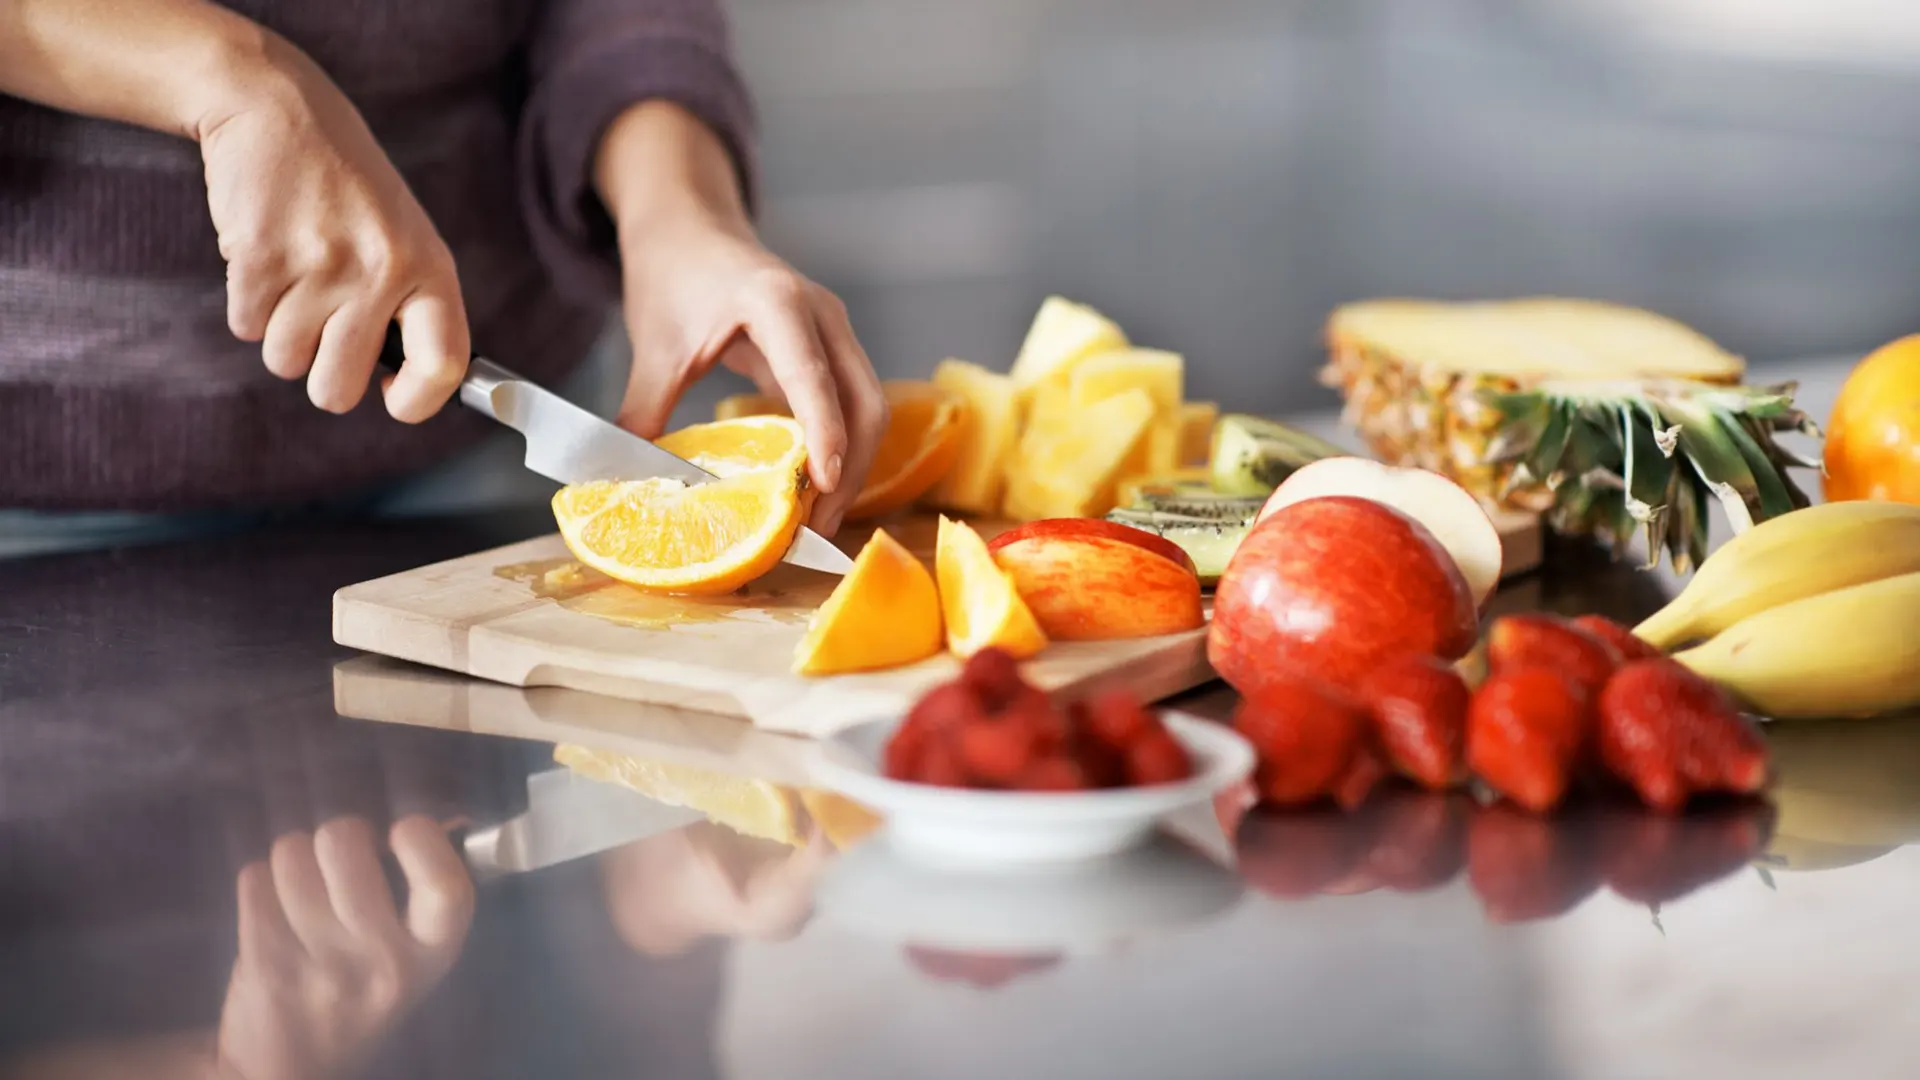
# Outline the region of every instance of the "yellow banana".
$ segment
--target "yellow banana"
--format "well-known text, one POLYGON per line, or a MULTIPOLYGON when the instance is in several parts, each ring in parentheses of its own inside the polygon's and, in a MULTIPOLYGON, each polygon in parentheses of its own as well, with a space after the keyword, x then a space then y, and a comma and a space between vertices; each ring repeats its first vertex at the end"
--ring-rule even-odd
POLYGON ((1704 677, 1713 680, 1766 715, 1785 718, 1874 715, 1920 704, 1920 573, 1910 573, 1797 600, 1754 614, 1696 647, 1677 654, 1676 659, 1704 677))
POLYGON ((1731 540, 1708 558, 1674 600, 1635 629, 1636 636, 1663 650, 1718 634, 1745 618, 1780 605, 1848 587, 1920 571, 1920 506, 1882 501, 1849 501, 1813 506, 1761 522, 1731 540))
POLYGON ((1839 845, 1821 841, 1808 841, 1776 833, 1769 843, 1768 850, 1760 864, 1775 870, 1806 872, 1837 869, 1872 861, 1896 850, 1897 846, 1861 846, 1839 845))

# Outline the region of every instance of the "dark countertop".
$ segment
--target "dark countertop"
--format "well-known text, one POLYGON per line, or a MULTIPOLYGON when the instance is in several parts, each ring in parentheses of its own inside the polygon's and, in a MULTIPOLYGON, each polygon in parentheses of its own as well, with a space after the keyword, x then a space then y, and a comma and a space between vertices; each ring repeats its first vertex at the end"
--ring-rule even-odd
MULTIPOLYGON (((294 891, 279 889, 293 937, 239 912, 249 865, 321 831, 324 851, 347 851, 341 820, 368 822, 374 837, 408 814, 484 829, 529 809, 528 777, 552 770, 551 746, 535 741, 338 716, 328 597, 339 586, 548 531, 551 518, 539 510, 422 523, 267 530, 178 545, 0 563, 0 1077, 205 1076, 216 1037, 249 1076, 536 1077, 1421 1077, 1908 1076, 1920 1074, 1920 976, 1908 962, 1910 890, 1920 881, 1920 724, 1849 722, 1799 727, 1778 738, 1782 783, 1774 814, 1727 806, 1674 821, 1595 804, 1541 823, 1402 792, 1351 818, 1330 813, 1250 818, 1227 865, 1173 842, 1114 869, 1105 894, 1039 880, 946 908, 870 855, 749 839, 706 821, 669 820, 652 836, 532 872, 480 878, 469 931, 433 948, 359 948, 374 931, 309 937, 294 891), (1054 943, 979 948, 986 927, 1054 943)), ((1641 616, 1661 603, 1673 582, 1568 548, 1542 573, 1502 590, 1500 607, 1641 616)), ((469 888, 443 875, 416 890, 416 929, 433 941, 469 888)), ((341 858, 310 885, 344 914, 366 901, 341 858)), ((542 697, 544 708, 608 717, 605 701, 542 697)), ((1217 688, 1184 703, 1216 715, 1232 704, 1217 688)))

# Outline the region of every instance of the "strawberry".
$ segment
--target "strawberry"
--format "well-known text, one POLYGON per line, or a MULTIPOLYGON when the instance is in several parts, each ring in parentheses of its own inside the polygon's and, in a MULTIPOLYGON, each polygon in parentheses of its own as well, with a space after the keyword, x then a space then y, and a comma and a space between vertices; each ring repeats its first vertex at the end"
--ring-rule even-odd
POLYGON ((1298 899, 1314 896, 1343 879, 1359 866, 1367 851, 1367 833, 1362 821, 1331 806, 1283 812, 1259 811, 1245 815, 1236 835, 1236 860, 1241 873, 1248 884, 1265 895, 1280 899, 1298 899))
POLYGON ((967 775, 949 738, 943 738, 928 743, 919 755, 918 772, 908 778, 921 783, 937 786, 962 788, 970 786, 967 775))
POLYGON ((1184 747, 1163 728, 1146 728, 1125 750, 1125 770, 1127 783, 1139 786, 1174 783, 1187 779, 1192 775, 1192 766, 1184 747))
POLYGON ((1034 759, 1019 775, 1011 786, 1018 790, 1040 792, 1062 792, 1087 790, 1092 786, 1080 764, 1070 757, 1052 755, 1034 759))
POLYGON ((962 681, 975 690, 990 709, 997 709, 1013 698, 1016 693, 1027 685, 1020 675, 1017 660, 1009 653, 996 647, 989 647, 976 653, 966 661, 962 673, 962 681))
POLYGON ((1155 717, 1127 690, 1114 690, 1099 694, 1086 701, 1085 731, 1110 747, 1124 748, 1138 737, 1159 726, 1155 717))
POLYGON ((1488 634, 1487 655, 1490 672, 1494 674, 1513 668, 1540 667, 1558 672, 1576 685, 1589 701, 1596 699, 1608 679, 1621 661, 1620 655, 1606 642, 1556 616, 1540 614, 1502 616, 1494 621, 1488 634))
POLYGON ((1588 614, 1576 617, 1570 620, 1571 625, 1611 646, 1623 662, 1661 657, 1662 653, 1652 645, 1634 635, 1630 629, 1604 616, 1588 614))
POLYGON ((1590 726, 1588 704, 1574 684, 1554 670, 1541 667, 1517 667, 1492 674, 1473 696, 1468 715, 1467 760, 1471 770, 1493 789, 1527 809, 1544 814, 1563 799, 1590 726))
POLYGON ((1213 803, 1216 819, 1224 835, 1230 840, 1236 837, 1241 824, 1249 812, 1258 802, 1257 792, 1250 780, 1241 780, 1223 789, 1214 796, 1213 803))
POLYGON ((1741 800, 1709 806, 1685 815, 1658 813, 1633 805, 1611 807, 1601 820, 1601 857, 1605 882, 1622 898, 1649 905, 1668 903, 1747 865, 1763 852, 1771 834, 1772 808, 1761 800, 1741 800))
POLYGON ((1671 813, 1681 808, 1693 793, 1718 791, 1745 794, 1759 791, 1768 780, 1768 751, 1758 735, 1718 687, 1673 660, 1663 658, 1626 664, 1607 684, 1599 703, 1598 745, 1602 764, 1614 775, 1631 786, 1648 806, 1671 813))
POLYGON ((1368 868, 1384 887, 1400 892, 1416 892, 1437 888, 1452 880, 1465 865, 1467 826, 1472 803, 1462 795, 1446 795, 1402 789, 1390 792, 1374 804, 1374 840, 1366 860, 1368 868))
POLYGON ((1554 820, 1536 816, 1504 803, 1477 809, 1467 825, 1467 869, 1470 882, 1490 921, 1503 924, 1550 918, 1569 911, 1597 889, 1600 882, 1600 862, 1592 829, 1582 820, 1554 820))
POLYGON ((1429 656, 1407 655, 1394 659, 1373 670, 1362 685, 1361 696, 1367 707, 1381 752, 1397 771, 1431 790, 1445 790, 1458 782, 1464 750, 1470 691, 1454 667, 1429 656))
POLYGON ((1020 976, 1048 969, 1061 963, 1060 957, 1053 955, 1028 955, 954 951, 910 944, 903 948, 910 961, 928 976, 945 981, 964 983, 976 989, 995 990, 1020 976))
POLYGON ((1387 769, 1377 752, 1363 740, 1355 752, 1347 769, 1335 783, 1330 793, 1338 806, 1347 811, 1357 810, 1364 804, 1374 789, 1387 775, 1387 769))
POLYGON ((974 782, 990 786, 1010 786, 1035 758, 1036 738, 1032 727, 1013 719, 978 720, 961 729, 954 737, 954 745, 960 765, 974 782))
POLYGON ((1276 677, 1257 698, 1245 699, 1235 713, 1234 727, 1253 744, 1259 759, 1255 777, 1263 800, 1276 805, 1302 805, 1330 795, 1348 772, 1363 743, 1366 721, 1359 710, 1315 684, 1294 677, 1276 677))
POLYGON ((912 779, 919 770, 919 760, 929 742, 942 737, 984 714, 977 694, 964 683, 955 682, 936 686, 918 701, 887 744, 883 756, 884 774, 895 779, 912 779))

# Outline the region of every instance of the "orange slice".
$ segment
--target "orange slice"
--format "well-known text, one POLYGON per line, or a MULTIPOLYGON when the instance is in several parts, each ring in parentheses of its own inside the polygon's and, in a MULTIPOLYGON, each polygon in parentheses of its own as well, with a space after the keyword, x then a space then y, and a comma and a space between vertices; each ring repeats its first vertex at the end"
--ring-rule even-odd
POLYGON ((892 414, 864 484, 847 513, 848 520, 872 519, 905 507, 929 491, 952 468, 962 449, 963 422, 967 415, 966 399, 925 382, 891 381, 883 385, 892 414))
POLYGON ((764 469, 795 471, 805 460, 804 436, 798 422, 786 416, 756 415, 704 424, 692 425, 667 434, 655 441, 659 447, 719 477, 727 477, 764 469))
POLYGON ((823 675, 899 667, 934 656, 941 650, 943 634, 941 606, 933 577, 919 560, 883 530, 877 530, 855 558, 853 566, 814 615, 806 633, 796 648, 793 669, 797 675, 823 675))
POLYGON ((982 539, 969 525, 940 517, 936 551, 936 570, 949 650, 964 658, 988 647, 999 647, 1019 659, 1037 654, 1048 642, 1027 604, 1020 598, 1011 576, 997 565, 982 539))
POLYGON ((765 573, 779 562, 811 507, 814 492, 805 484, 803 464, 789 469, 760 469, 690 487, 673 479, 594 482, 568 486, 556 494, 552 504, 562 539, 584 565, 644 591, 700 595, 730 592, 765 573))
POLYGON ((835 848, 843 850, 856 844, 873 832, 882 822, 881 818, 863 805, 835 793, 801 788, 799 798, 808 815, 835 848))

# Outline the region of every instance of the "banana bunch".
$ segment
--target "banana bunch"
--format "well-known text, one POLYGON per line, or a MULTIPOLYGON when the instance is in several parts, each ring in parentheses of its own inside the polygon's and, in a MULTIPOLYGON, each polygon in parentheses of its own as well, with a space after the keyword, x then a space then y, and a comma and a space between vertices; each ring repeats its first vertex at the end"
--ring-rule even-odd
POLYGON ((1675 658, 1735 694, 1760 713, 1779 718, 1875 715, 1920 705, 1920 506, 1874 501, 1821 504, 1764 521, 1731 540, 1705 562, 1677 598, 1634 630, 1639 637, 1664 650, 1697 641, 1675 658))
POLYGON ((1786 870, 1829 869, 1866 862, 1920 839, 1920 725, 1911 718, 1882 717, 1855 721, 1844 725, 1788 722, 1770 724, 1767 736, 1778 779, 1769 795, 1777 814, 1767 865, 1786 870))

